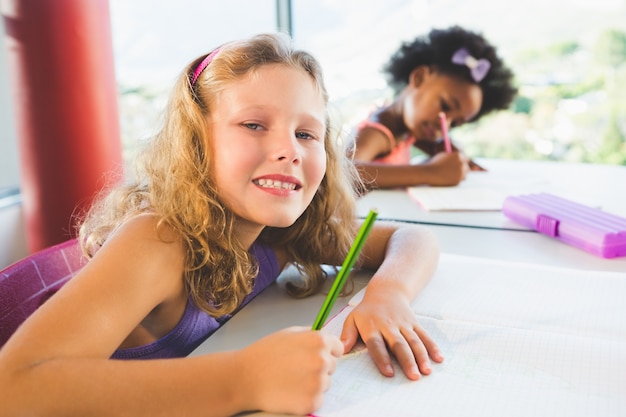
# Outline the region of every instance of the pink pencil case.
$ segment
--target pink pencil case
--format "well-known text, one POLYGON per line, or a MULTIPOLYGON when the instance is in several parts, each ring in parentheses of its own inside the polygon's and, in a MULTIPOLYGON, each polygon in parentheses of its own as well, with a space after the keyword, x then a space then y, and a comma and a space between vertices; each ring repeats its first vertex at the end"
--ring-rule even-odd
POLYGON ((612 258, 626 255, 626 218, 607 213, 599 209, 588 206, 547 193, 532 194, 507 197, 504 201, 502 211, 510 219, 520 224, 568 244, 604 258, 612 258))

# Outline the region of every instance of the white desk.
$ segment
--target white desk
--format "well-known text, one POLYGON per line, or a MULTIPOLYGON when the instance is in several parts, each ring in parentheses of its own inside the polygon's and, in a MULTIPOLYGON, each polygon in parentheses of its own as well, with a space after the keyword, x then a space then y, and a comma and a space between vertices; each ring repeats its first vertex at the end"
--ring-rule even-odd
MULTIPOLYGON (((626 257, 607 259, 600 258, 556 241, 546 236, 530 232, 478 229, 448 226, 425 226, 434 231, 438 238, 443 253, 463 255, 517 262, 525 262, 595 271, 626 272, 626 257)), ((278 284, 271 286, 257 297, 197 349, 193 354, 198 354, 240 348, 274 331, 293 325, 311 326, 325 297, 320 294, 303 299, 294 299, 287 295, 283 290, 280 282, 295 272, 289 268, 281 276, 278 284)), ((362 288, 370 277, 365 271, 355 274, 356 289, 362 288)), ((347 298, 338 298, 334 313, 342 308, 347 302, 347 298)))
MULTIPOLYGON (((587 253, 535 232, 518 230, 503 230, 497 226, 503 224, 497 213, 479 213, 436 213, 420 212, 416 205, 400 207, 388 199, 390 193, 398 196, 400 192, 374 192, 359 203, 359 209, 364 215, 373 205, 379 209, 380 217, 394 217, 398 219, 424 222, 437 235, 443 253, 472 256, 499 260, 531 263, 593 271, 626 272, 626 257, 605 259, 587 253), (471 227, 443 225, 447 222, 471 227), (463 222, 453 221, 453 216, 458 216, 463 222), (407 207, 415 211, 408 212, 407 207)), ((290 298, 281 288, 280 280, 295 272, 287 269, 279 279, 279 284, 269 287, 198 348, 193 355, 241 348, 266 335, 283 328, 294 325, 310 326, 315 318, 324 298, 321 294, 300 300, 290 298)), ((626 215, 626 202, 618 201, 622 197, 608 187, 626 187, 626 167, 579 166, 536 163, 517 163, 516 167, 538 171, 542 174, 570 181, 572 187, 577 183, 585 196, 595 196, 605 209, 620 215, 626 215)), ((355 274, 356 290, 366 285, 369 274, 360 272, 355 274)), ((347 302, 348 298, 338 300, 331 315, 339 311, 347 302)), ((493 170, 491 163, 480 161, 493 170)), ((257 413, 266 416, 271 414, 257 413)))
MULTIPOLYGON (((523 178, 529 181, 514 180, 510 194, 514 195, 538 192, 547 192, 599 208, 614 214, 626 217, 626 166, 566 163, 543 161, 526 161, 479 159, 478 162, 497 178, 510 179, 523 178)), ((379 218, 395 219, 434 225, 459 225, 500 229, 525 230, 526 228, 511 221, 499 211, 425 211, 413 200, 403 188, 396 190, 376 190, 364 196, 359 203, 358 214, 364 217, 373 206, 379 210, 379 218)))

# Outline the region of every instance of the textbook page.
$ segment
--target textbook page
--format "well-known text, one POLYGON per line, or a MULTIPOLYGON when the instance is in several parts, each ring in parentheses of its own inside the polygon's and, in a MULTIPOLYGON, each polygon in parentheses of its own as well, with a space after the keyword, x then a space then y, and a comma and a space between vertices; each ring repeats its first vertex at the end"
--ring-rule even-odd
MULTIPOLYGON (((322 408, 314 414, 319 417, 382 416, 470 416, 491 417, 542 416, 559 417, 593 416, 614 417, 626 415, 626 316, 624 308, 626 289, 626 273, 581 271, 443 254, 437 274, 412 304, 420 323, 436 341, 445 358, 442 364, 432 363, 433 372, 417 381, 409 381, 396 364, 396 376, 388 379, 380 374, 362 344, 340 359, 322 408)), ((342 322, 363 294, 359 293, 341 313, 329 321, 324 330, 340 335, 342 322)))
POLYGON ((433 186, 420 186, 408 187, 407 191, 413 200, 417 202, 426 211, 453 211, 457 210, 474 211, 497 211, 501 210, 505 198, 509 195, 543 191, 549 183, 546 179, 539 177, 514 175, 510 173, 483 171, 469 171, 465 179, 459 185, 451 187, 433 186))

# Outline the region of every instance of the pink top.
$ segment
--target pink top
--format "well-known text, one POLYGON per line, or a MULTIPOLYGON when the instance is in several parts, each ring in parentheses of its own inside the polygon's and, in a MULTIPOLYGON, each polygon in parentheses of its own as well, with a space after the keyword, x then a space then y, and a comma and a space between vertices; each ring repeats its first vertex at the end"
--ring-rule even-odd
POLYGON ((415 137, 411 136, 406 140, 397 142, 392 132, 384 125, 380 123, 367 120, 362 122, 358 126, 358 132, 365 128, 371 128, 381 131, 389 140, 391 149, 390 153, 378 158, 374 159, 373 162, 395 165, 403 165, 410 164, 411 158, 411 149, 415 141, 415 137))

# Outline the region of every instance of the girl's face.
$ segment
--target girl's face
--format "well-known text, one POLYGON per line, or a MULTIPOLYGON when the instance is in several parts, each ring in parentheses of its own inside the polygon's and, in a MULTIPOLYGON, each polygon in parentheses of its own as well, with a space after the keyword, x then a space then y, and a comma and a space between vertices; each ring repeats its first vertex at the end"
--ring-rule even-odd
POLYGON ((436 140, 442 133, 438 114, 443 111, 446 115, 449 128, 461 125, 475 117, 478 113, 482 104, 482 91, 479 85, 433 71, 426 67, 418 67, 411 75, 410 83, 404 91, 403 110, 403 121, 407 127, 417 139, 436 140))
POLYGON ((214 165, 215 180, 220 197, 229 209, 242 219, 240 232, 249 233, 253 240, 264 226, 283 227, 291 226, 311 202, 323 178, 326 168, 325 140, 326 122, 325 103, 312 78, 304 71, 277 64, 265 65, 229 85, 220 95, 215 103, 209 123, 213 139, 214 165))

